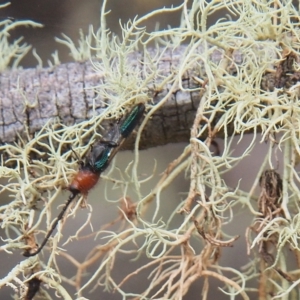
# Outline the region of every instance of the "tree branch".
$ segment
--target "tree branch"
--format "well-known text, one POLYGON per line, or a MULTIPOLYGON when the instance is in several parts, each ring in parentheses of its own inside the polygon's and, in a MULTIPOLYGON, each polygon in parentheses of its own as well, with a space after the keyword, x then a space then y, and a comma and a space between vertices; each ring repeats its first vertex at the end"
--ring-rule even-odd
MULTIPOLYGON (((105 108, 108 99, 100 99, 93 88, 101 83, 104 79, 102 74, 97 74, 91 62, 74 62, 43 69, 36 69, 14 70, 3 72, 0 76, 1 87, 0 94, 0 143, 14 142, 20 134, 22 138, 26 131, 33 135, 37 131, 49 120, 58 120, 62 123, 67 125, 89 119, 95 111, 100 114, 105 108)), ((192 92, 182 90, 179 86, 172 94, 166 105, 150 119, 143 133, 141 144, 141 149, 165 144, 172 142, 189 141, 190 130, 200 98, 199 88, 201 84, 195 79, 200 77, 204 81, 204 70, 196 66, 192 66, 182 79, 183 89, 199 89, 192 92)), ((164 52, 157 67, 165 76, 173 72, 177 72, 180 62, 184 56, 185 46, 181 46, 175 50, 169 49, 164 52)), ((159 102, 169 91, 171 87, 170 81, 163 85, 159 78, 155 78, 152 85, 148 87, 148 94, 154 104, 159 102)), ((141 71, 139 76, 143 77, 143 54, 138 52, 131 55, 132 67, 139 67, 141 71)), ((215 50, 211 57, 211 63, 219 63, 222 57, 221 51, 215 50)), ((158 54, 153 49, 153 56, 158 54)), ((132 143, 126 145, 130 148, 132 143)), ((203 49, 199 49, 200 54, 203 49)), ((238 60, 238 55, 234 58, 238 60)))

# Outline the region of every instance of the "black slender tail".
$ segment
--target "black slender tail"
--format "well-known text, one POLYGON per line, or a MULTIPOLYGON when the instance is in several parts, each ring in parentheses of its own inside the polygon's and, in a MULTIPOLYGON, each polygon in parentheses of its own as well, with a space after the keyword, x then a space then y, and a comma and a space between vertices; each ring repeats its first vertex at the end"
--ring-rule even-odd
MULTIPOLYGON (((112 159, 118 151, 122 143, 132 132, 137 125, 144 113, 145 109, 145 104, 140 103, 135 106, 125 118, 119 127, 120 137, 117 141, 100 141, 94 148, 91 152, 90 156, 86 163, 87 164, 81 163, 81 169, 90 169, 99 174, 105 170, 109 164, 112 159)), ((56 227, 58 223, 63 217, 68 207, 72 201, 80 191, 76 190, 73 191, 62 210, 52 225, 45 238, 41 244, 35 252, 30 252, 30 249, 25 251, 23 254, 26 257, 34 256, 38 254, 43 248, 47 242, 56 227)))
POLYGON ((45 238, 41 244, 35 252, 30 252, 30 250, 26 250, 23 254, 23 256, 28 257, 34 256, 38 254, 43 248, 47 242, 57 225, 59 221, 63 218, 64 214, 66 211, 68 207, 74 198, 77 196, 78 192, 73 192, 70 196, 65 204, 65 205, 60 213, 52 225, 45 238))

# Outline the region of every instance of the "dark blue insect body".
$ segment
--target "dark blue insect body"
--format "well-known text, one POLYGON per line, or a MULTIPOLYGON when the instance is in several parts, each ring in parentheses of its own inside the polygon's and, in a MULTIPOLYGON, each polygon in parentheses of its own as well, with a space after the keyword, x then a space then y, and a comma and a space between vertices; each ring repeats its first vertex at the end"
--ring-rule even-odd
POLYGON ((113 158, 118 151, 125 140, 131 133, 137 125, 144 113, 145 108, 144 104, 137 104, 119 125, 119 121, 106 135, 105 140, 101 140, 93 145, 84 162, 81 162, 79 170, 73 179, 68 188, 71 193, 61 212, 53 223, 44 240, 35 252, 31 252, 27 250, 22 254, 27 257, 33 256, 39 253, 45 245, 58 223, 63 217, 65 212, 72 201, 78 194, 86 195, 96 184, 98 181, 101 173, 106 169, 113 158))
POLYGON ((125 119, 120 126, 120 130, 119 128, 121 134, 124 139, 128 137, 136 126, 139 121, 144 113, 145 108, 144 104, 138 104, 137 107, 136 105, 125 119))
POLYGON ((95 146, 94 144, 92 148, 86 159, 86 162, 82 169, 86 169, 93 170, 94 173, 103 172, 107 168, 110 162, 114 156, 118 151, 123 142, 131 133, 137 125, 139 121, 143 115, 145 108, 144 104, 137 104, 131 111, 121 123, 122 124, 116 124, 110 131, 106 137, 106 141, 99 141, 95 146))
POLYGON ((92 146, 91 150, 86 159, 86 161, 82 168, 82 169, 86 169, 91 170, 95 173, 101 173, 108 167, 110 160, 111 151, 119 145, 117 144, 112 141, 104 142, 106 141, 101 141, 94 145, 92 146))

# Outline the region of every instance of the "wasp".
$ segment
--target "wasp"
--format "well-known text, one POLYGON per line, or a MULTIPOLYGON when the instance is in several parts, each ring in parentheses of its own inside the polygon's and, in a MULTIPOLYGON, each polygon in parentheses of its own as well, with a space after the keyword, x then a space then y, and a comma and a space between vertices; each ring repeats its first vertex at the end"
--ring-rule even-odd
POLYGON ((55 220, 43 241, 36 251, 32 252, 27 250, 22 254, 27 257, 34 256, 42 250, 56 227, 59 221, 63 218, 64 214, 72 201, 78 194, 86 195, 97 183, 102 172, 105 171, 109 164, 120 148, 126 139, 131 133, 137 125, 144 113, 145 109, 144 104, 140 103, 133 108, 123 121, 117 123, 112 130, 107 133, 105 140, 101 140, 95 143, 86 157, 84 161, 79 162, 80 166, 78 171, 75 175, 68 188, 71 193, 61 212, 55 220))

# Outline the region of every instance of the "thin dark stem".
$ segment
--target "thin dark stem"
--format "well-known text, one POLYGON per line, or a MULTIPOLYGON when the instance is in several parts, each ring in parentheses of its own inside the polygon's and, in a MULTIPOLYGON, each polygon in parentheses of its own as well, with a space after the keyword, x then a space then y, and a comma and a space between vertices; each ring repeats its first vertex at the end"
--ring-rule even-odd
POLYGON ((78 192, 73 192, 70 196, 65 204, 65 205, 60 213, 52 225, 45 238, 39 247, 35 252, 31 252, 28 250, 27 250, 22 254, 26 257, 34 256, 38 254, 43 248, 47 242, 57 225, 59 221, 63 218, 64 214, 66 211, 68 207, 74 198, 77 196, 78 192))

